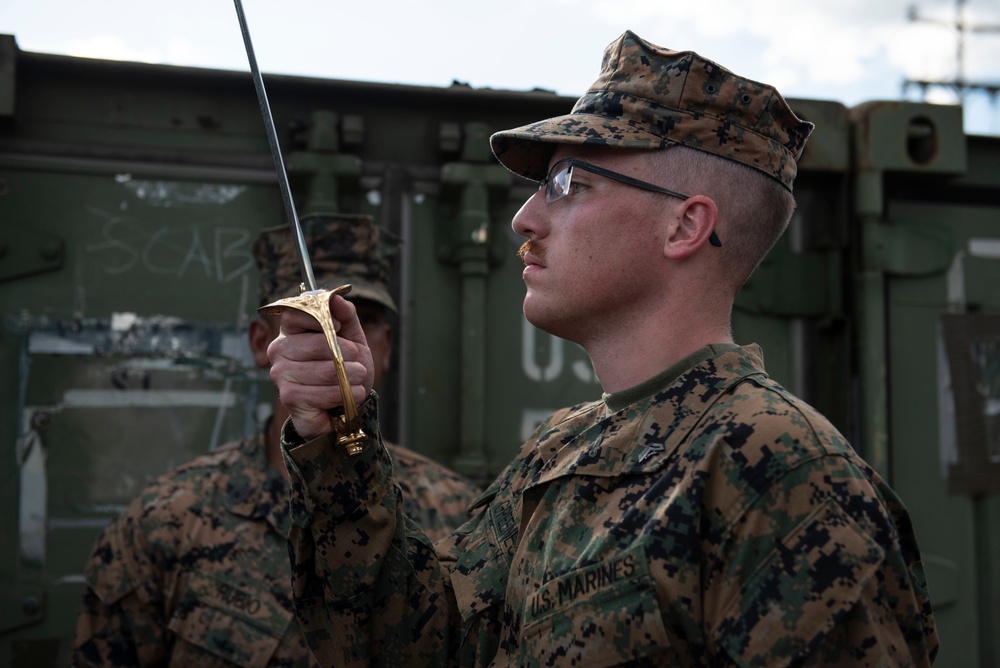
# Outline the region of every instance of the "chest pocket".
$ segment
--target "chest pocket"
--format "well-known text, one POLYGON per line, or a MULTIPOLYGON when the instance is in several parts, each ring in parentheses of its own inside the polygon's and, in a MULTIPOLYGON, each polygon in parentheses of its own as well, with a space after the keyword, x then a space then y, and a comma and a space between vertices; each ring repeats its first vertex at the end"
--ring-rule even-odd
POLYGON ((221 579, 193 573, 188 582, 188 587, 176 608, 168 626, 178 637, 172 655, 171 665, 181 666, 196 665, 236 665, 248 668, 259 668, 267 664, 288 628, 292 615, 275 601, 270 592, 236 586, 221 579), (208 659, 206 652, 216 659, 215 663, 208 659))
POLYGON ((673 656, 663 623, 658 602, 642 547, 637 546, 596 564, 574 570, 548 582, 525 600, 524 620, 519 649, 519 664, 529 666, 585 666, 592 668, 620 665, 664 665, 667 658, 673 656))

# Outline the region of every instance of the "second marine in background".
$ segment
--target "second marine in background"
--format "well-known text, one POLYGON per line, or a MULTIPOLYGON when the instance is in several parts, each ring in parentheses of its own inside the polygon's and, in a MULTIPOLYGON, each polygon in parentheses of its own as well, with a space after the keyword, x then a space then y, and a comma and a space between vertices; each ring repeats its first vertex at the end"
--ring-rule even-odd
MULTIPOLYGON (((78 620, 71 664, 75 666, 232 666, 316 666, 293 613, 287 539, 289 528, 289 483, 279 450, 279 430, 288 414, 276 398, 272 417, 254 434, 199 457, 158 478, 99 537, 85 570, 88 587, 78 620)), ((331 288, 347 282, 354 286, 351 293, 373 354, 376 386, 389 367, 394 332, 387 316, 397 310, 387 288, 387 255, 382 233, 369 216, 313 216, 303 220, 317 281, 331 288)), ((474 485, 434 461, 400 446, 387 443, 406 511, 432 539, 445 535, 468 518, 466 510, 480 492, 474 485)), ((253 248, 261 279, 260 305, 298 293, 299 272, 288 226, 264 229, 253 248)), ((263 317, 251 321, 247 338, 257 366, 267 368, 266 348, 278 333, 278 317, 263 317)))

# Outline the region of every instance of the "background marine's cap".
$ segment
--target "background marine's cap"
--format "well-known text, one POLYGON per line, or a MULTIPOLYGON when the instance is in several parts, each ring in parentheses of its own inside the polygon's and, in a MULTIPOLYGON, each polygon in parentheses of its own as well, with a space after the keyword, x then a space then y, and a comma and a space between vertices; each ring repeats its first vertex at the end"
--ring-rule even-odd
POLYGON ((675 52, 650 43, 628 30, 605 50, 600 77, 574 105, 572 113, 493 134, 490 145, 500 162, 515 173, 537 182, 544 178, 556 144, 593 145, 640 149, 658 149, 680 144, 733 160, 764 172, 791 190, 797 170, 797 160, 814 125, 798 118, 775 88, 737 75, 691 51, 675 52))
MULTIPOLYGON (((318 288, 332 289, 346 283, 352 284, 352 289, 347 298, 352 300, 365 299, 381 304, 395 312, 399 311, 388 290, 387 278, 390 254, 397 249, 397 241, 378 227, 371 216, 343 214, 309 216, 300 220, 318 288)), ((264 229, 253 245, 252 252, 260 273, 260 305, 299 294, 302 277, 289 225, 283 225, 264 229)))

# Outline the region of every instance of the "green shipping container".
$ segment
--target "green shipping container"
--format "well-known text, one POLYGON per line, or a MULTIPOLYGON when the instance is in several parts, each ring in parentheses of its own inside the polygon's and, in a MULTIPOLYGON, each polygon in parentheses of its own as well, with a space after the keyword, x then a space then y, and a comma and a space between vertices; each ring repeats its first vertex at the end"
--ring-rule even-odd
MULTIPOLYGON (((246 324, 256 314, 257 274, 249 249, 259 230, 285 221, 276 179, 250 73, 102 61, 22 52, 11 35, 0 35, 0 358, 0 531, 0 666, 65 666, 83 586, 82 567, 98 531, 157 474, 254 429, 273 399, 269 377, 253 365, 246 342, 246 324)), ((739 296, 733 324, 738 343, 760 342, 770 374, 825 413, 891 482, 910 509, 922 551, 942 644, 938 667, 1000 666, 1000 365, 1000 139, 964 135, 959 107, 878 101, 849 109, 832 101, 790 100, 795 111, 818 125, 801 162, 794 223, 739 296)), ((382 386, 385 435, 485 483, 500 471, 538 420, 560 407, 598 397, 601 391, 583 349, 534 329, 520 315, 523 288, 510 219, 536 186, 511 176, 488 152, 489 133, 568 111, 574 100, 549 93, 404 86, 264 75, 300 217, 317 212, 369 213, 404 241, 393 262, 392 289, 401 307, 392 372, 382 386)))

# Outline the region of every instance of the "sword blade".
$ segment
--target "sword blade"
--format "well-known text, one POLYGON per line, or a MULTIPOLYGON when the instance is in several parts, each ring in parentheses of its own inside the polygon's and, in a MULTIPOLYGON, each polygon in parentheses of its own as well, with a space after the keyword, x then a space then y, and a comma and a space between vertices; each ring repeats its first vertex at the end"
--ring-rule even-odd
POLYGON ((248 27, 241 0, 234 0, 260 108, 278 178, 279 186, 288 224, 290 228, 294 245, 299 262, 303 282, 309 291, 315 291, 317 287, 303 232, 295 209, 275 127, 263 80, 255 56, 248 27))

